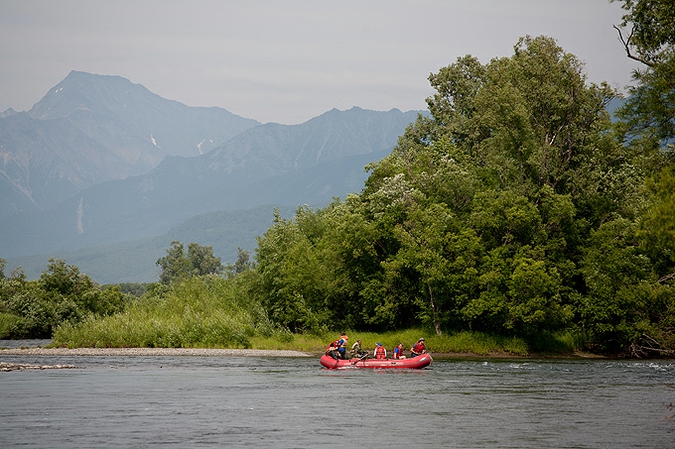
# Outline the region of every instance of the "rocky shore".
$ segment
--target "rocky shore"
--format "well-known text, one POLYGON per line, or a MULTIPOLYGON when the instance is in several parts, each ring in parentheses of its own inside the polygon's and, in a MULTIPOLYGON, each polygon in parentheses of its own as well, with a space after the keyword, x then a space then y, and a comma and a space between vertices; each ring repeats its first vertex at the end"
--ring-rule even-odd
MULTIPOLYGON (((303 352, 288 350, 227 349, 175 348, 76 348, 72 349, 64 348, 38 348, 6 349, 0 350, 0 358, 4 355, 35 356, 140 356, 148 357, 177 356, 224 357, 234 356, 279 357, 310 357, 311 355, 303 352)), ((76 368, 76 365, 53 364, 55 365, 0 362, 0 372, 24 370, 65 369, 76 368)))
POLYGON ((0 350, 0 358, 4 355, 54 356, 200 356, 204 357, 241 356, 272 357, 308 357, 311 355, 303 352, 288 350, 231 349, 174 348, 75 348, 71 349, 65 348, 41 348, 8 349, 0 350))
POLYGON ((34 364, 12 363, 0 362, 0 372, 3 372, 19 370, 34 370, 57 369, 70 369, 77 367, 74 365, 64 365, 60 364, 54 365, 38 365, 34 364))

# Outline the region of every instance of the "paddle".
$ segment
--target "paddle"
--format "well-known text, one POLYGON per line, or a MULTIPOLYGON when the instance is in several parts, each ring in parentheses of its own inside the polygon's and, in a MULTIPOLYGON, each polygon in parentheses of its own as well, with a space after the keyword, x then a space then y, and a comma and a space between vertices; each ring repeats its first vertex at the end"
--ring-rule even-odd
POLYGON ((367 352, 366 354, 365 354, 351 363, 353 365, 354 365, 360 361, 361 361, 367 358, 368 356, 367 352))

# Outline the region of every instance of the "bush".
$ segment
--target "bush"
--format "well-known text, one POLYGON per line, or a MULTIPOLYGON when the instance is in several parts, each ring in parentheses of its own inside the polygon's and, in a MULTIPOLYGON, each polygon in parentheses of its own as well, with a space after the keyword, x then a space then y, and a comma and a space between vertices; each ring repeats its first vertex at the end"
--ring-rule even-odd
POLYGON ((192 277, 171 285, 167 288, 150 288, 147 294, 126 308, 122 313, 98 318, 90 317, 79 324, 65 324, 55 332, 53 344, 59 346, 108 347, 192 347, 251 348, 251 337, 260 335, 269 336, 285 334, 272 325, 262 307, 255 302, 247 301, 235 279, 225 279, 215 276, 192 277))
POLYGON ((0 313, 0 339, 15 339, 24 337, 22 332, 25 328, 25 324, 23 318, 17 315, 9 313, 0 313))

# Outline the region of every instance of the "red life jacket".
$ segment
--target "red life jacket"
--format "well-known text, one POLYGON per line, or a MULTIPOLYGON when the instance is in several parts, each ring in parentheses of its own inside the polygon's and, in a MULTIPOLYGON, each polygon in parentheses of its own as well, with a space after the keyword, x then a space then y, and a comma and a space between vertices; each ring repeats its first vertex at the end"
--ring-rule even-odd
POLYGON ((375 352, 375 358, 378 359, 384 359, 385 357, 386 352, 384 347, 382 346, 377 346, 375 352))
POLYGON ((420 354, 425 350, 425 346, 423 342, 417 342, 416 345, 415 343, 411 349, 411 350, 413 353, 420 354))

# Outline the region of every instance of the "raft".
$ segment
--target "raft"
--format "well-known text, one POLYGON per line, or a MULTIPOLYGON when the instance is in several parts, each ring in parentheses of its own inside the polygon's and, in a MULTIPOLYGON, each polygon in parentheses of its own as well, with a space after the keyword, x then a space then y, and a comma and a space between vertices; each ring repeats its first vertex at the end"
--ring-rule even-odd
POLYGON ((414 358, 398 359, 392 359, 388 358, 384 359, 367 358, 341 359, 335 359, 328 355, 323 355, 320 360, 321 365, 328 369, 342 369, 359 368, 382 369, 421 369, 430 365, 434 359, 428 354, 423 354, 414 358))

